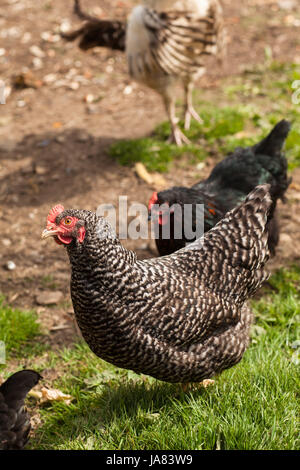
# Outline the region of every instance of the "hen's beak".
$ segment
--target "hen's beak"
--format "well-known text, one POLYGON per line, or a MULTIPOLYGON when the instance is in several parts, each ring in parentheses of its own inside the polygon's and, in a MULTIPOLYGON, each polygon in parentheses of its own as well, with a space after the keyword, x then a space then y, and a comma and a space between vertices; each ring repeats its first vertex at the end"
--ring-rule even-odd
POLYGON ((44 239, 48 238, 49 237, 57 235, 59 232, 59 230, 49 230, 45 229, 42 233, 41 238, 44 239))

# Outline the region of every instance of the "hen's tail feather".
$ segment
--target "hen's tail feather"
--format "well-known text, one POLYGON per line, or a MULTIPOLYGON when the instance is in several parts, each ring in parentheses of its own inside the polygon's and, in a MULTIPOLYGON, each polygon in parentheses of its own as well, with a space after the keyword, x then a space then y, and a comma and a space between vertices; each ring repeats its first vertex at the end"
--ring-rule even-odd
POLYGON ((210 231, 212 232, 216 231, 219 225, 221 229, 221 233, 224 226, 224 241, 233 245, 237 245, 242 249, 236 251, 236 255, 234 254, 231 259, 232 265, 240 265, 250 270, 257 269, 264 265, 269 256, 267 240, 268 232, 268 223, 273 218, 274 208, 275 205, 270 195, 270 185, 266 184, 257 187, 250 193, 242 204, 226 214, 224 218, 210 231), (242 258, 246 255, 245 259, 242 258))
POLYGON ((80 1, 78 0, 74 0, 74 14, 76 14, 80 19, 96 22, 98 21, 98 19, 88 14, 83 12, 81 8, 80 1))
POLYGON ((82 12, 80 5, 79 0, 75 0, 74 9, 74 13, 81 19, 85 20, 86 22, 83 26, 76 30, 67 33, 62 31, 61 37, 68 41, 73 41, 79 37, 80 37, 79 47, 83 50, 87 50, 94 47, 107 47, 116 50, 125 51, 125 46, 126 24, 125 22, 117 20, 101 20, 82 12))
POLYGON ((202 252, 206 260, 201 266, 202 274, 208 285, 215 284, 223 297, 235 297, 236 301, 243 302, 256 291, 269 276, 264 267, 269 258, 270 253, 268 245, 269 223, 272 218, 275 205, 270 195, 270 184, 256 187, 247 197, 244 202, 226 214, 222 220, 202 238, 189 245, 178 253, 202 247, 202 252))
POLYGON ((106 47, 115 50, 125 51, 125 44, 126 26, 124 22, 113 20, 97 20, 97 24, 95 21, 88 22, 78 29, 67 33, 61 33, 61 37, 68 41, 73 41, 79 37, 81 37, 79 44, 80 49, 87 50, 96 47, 106 47))
POLYGON ((271 188, 271 195, 274 200, 280 199, 285 203, 285 193, 293 178, 287 176, 287 161, 282 152, 283 146, 291 128, 291 124, 288 120, 283 120, 278 123, 275 126, 269 134, 260 142, 253 147, 253 149, 256 155, 267 155, 272 157, 279 162, 279 171, 274 172, 274 183, 271 188))
POLYGON ((41 377, 38 373, 32 370, 22 370, 15 373, 6 380, 0 387, 0 392, 4 397, 6 403, 10 406, 15 406, 24 400, 28 392, 37 384, 41 377))
POLYGON ((263 140, 257 144, 253 146, 253 148, 256 154, 262 154, 276 157, 280 155, 284 144, 287 137, 290 131, 291 127, 291 123, 286 120, 281 120, 263 140))
POLYGON ((271 195, 274 200, 280 199, 284 202, 286 201, 285 194, 293 178, 287 176, 287 160, 282 151, 283 146, 291 128, 291 123, 286 120, 282 120, 275 126, 265 139, 264 139, 254 147, 255 154, 260 154, 269 155, 280 162, 280 171, 274 174, 275 184, 271 188, 271 195))
POLYGON ((9 377, 0 387, 0 450, 11 449, 22 449, 27 442, 31 426, 29 417, 24 407, 24 400, 29 391, 37 384, 41 377, 37 372, 30 370, 22 370, 9 377))

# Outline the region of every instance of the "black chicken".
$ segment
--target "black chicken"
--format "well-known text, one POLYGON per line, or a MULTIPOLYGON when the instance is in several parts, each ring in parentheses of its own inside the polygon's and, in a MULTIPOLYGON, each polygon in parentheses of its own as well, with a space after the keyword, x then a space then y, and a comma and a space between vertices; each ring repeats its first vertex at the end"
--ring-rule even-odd
MULTIPOLYGON (((168 255, 181 248, 195 239, 196 226, 204 216, 204 232, 210 230, 226 213, 244 200, 249 192, 254 189, 257 185, 267 183, 271 185, 270 191, 275 207, 278 199, 284 200, 284 195, 291 181, 287 176, 287 161, 282 149, 290 129, 290 123, 283 119, 273 129, 266 138, 252 147, 238 148, 230 155, 216 165, 207 179, 196 184, 190 188, 182 187, 176 187, 153 194, 149 202, 149 218, 155 220, 156 238, 156 245, 160 255, 168 255), (197 205, 204 204, 204 215, 200 210, 196 213, 197 205)), ((279 228, 275 213, 270 221, 269 234, 269 247, 271 255, 275 256, 275 250, 279 240, 279 228)))
POLYGON ((21 370, 8 378, 0 387, 0 450, 20 450, 25 446, 28 440, 31 427, 30 418, 24 405, 24 401, 27 394, 39 381, 41 377, 37 372, 30 370, 21 370))
POLYGON ((199 382, 239 362, 247 346, 252 315, 246 303, 247 299, 254 294, 268 276, 263 268, 269 256, 268 243, 268 221, 272 214, 273 203, 269 193, 269 184, 255 189, 242 204, 231 211, 217 225, 198 240, 172 255, 156 259, 138 260, 135 253, 124 248, 106 220, 87 210, 64 210, 63 206, 57 205, 50 211, 42 238, 53 237, 58 243, 66 246, 72 268, 71 283, 71 295, 76 318, 84 338, 94 353, 103 359, 117 366, 149 375, 168 382, 199 382))

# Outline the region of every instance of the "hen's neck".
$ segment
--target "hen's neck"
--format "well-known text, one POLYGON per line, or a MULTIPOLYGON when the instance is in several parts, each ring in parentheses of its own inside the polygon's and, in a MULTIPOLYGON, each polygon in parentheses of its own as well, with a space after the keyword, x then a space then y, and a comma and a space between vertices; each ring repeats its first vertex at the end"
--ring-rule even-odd
POLYGON ((100 240, 96 238, 91 238, 84 243, 83 246, 73 245, 68 245, 68 251, 70 262, 73 268, 77 270, 78 268, 83 271, 90 271, 94 268, 101 269, 113 272, 118 271, 126 264, 131 264, 136 261, 136 257, 135 253, 123 247, 118 239, 108 239, 100 240))

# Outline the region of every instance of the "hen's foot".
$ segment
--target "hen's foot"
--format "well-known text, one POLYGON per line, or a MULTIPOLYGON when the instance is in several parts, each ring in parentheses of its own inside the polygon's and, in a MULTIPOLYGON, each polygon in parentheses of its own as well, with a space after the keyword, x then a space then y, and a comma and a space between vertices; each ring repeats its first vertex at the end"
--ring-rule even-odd
POLYGON ((191 119, 192 118, 196 120, 199 124, 203 124, 203 120, 202 119, 198 114, 193 107, 194 106, 190 106, 186 109, 185 116, 185 122, 184 126, 185 130, 189 130, 190 129, 191 119))
POLYGON ((179 127, 174 127, 176 128, 173 128, 172 132, 168 140, 168 143, 174 143, 178 146, 182 146, 183 143, 188 145, 192 143, 191 142, 180 129, 179 127))
POLYGON ((197 383, 183 383, 181 388, 184 393, 195 390, 195 389, 198 390, 202 388, 206 388, 213 385, 215 382, 214 380, 210 379, 206 379, 201 382, 197 383))

